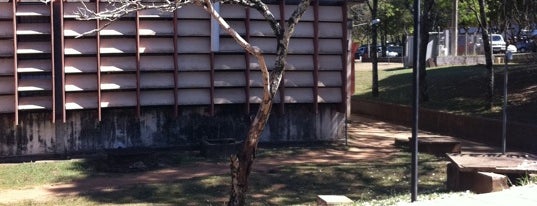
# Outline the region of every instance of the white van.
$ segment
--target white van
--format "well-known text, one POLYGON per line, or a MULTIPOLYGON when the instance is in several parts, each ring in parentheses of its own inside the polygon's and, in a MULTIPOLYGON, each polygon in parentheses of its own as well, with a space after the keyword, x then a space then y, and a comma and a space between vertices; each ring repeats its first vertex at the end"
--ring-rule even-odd
POLYGON ((491 45, 493 53, 504 52, 505 52, 506 48, 506 43, 504 40, 502 35, 498 34, 491 34, 490 37, 491 41, 491 45))

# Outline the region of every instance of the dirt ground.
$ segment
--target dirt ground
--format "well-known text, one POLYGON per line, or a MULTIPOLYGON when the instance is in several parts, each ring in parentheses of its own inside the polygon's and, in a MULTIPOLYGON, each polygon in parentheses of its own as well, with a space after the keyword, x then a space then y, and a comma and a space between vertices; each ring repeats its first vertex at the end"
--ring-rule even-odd
MULTIPOLYGON (((331 164, 339 164, 348 162, 371 161, 381 161, 385 158, 390 158, 390 155, 394 154, 399 150, 393 144, 395 138, 409 138, 411 129, 404 127, 383 122, 368 118, 352 115, 348 130, 348 141, 349 149, 345 150, 329 149, 331 148, 310 150, 296 155, 292 158, 280 157, 263 158, 263 157, 258 158, 254 164, 254 172, 265 172, 283 165, 300 164, 304 163, 331 164)), ((127 174, 120 177, 94 177, 88 178, 75 182, 47 185, 32 188, 17 190, 5 190, 0 192, 0 204, 8 204, 11 202, 19 202, 24 200, 43 201, 56 197, 67 196, 82 194, 93 191, 106 191, 107 189, 114 188, 136 184, 144 184, 161 183, 211 175, 221 175, 229 172, 229 167, 227 162, 200 162, 186 167, 181 167, 169 168, 145 172, 127 174)), ((423 135, 435 135, 428 133, 423 133, 423 135)))

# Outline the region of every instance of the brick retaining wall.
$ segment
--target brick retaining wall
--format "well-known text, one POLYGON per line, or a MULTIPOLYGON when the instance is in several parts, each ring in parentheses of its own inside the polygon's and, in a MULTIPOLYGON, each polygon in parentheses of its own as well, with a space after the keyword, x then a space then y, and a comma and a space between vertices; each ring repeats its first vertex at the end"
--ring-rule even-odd
MULTIPOLYGON (((501 146, 501 134, 502 122, 499 120, 446 113, 425 109, 420 109, 420 115, 419 128, 425 130, 442 134, 453 136, 497 146, 501 146)), ((351 106, 353 114, 363 114, 377 118, 385 121, 408 126, 412 125, 412 108, 408 106, 367 100, 356 98, 352 98, 352 104, 351 106)), ((508 149, 515 149, 530 153, 537 154, 537 126, 533 125, 514 122, 508 122, 507 129, 507 145, 508 149)))

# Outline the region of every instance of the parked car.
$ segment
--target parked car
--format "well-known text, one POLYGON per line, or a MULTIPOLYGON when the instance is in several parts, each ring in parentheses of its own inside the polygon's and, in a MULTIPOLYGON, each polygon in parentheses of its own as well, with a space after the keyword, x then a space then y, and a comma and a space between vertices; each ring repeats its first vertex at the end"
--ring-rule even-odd
POLYGON ((386 52, 386 56, 389 57, 401 57, 403 54, 403 47, 401 46, 389 46, 385 49, 387 50, 386 52))
POLYGON ((490 37, 491 41, 491 45, 493 53, 505 52, 506 50, 506 44, 505 40, 504 40, 502 35, 498 34, 491 34, 490 37))
POLYGON ((531 40, 522 40, 524 41, 519 41, 515 44, 518 50, 518 52, 524 53, 527 52, 535 51, 536 49, 535 42, 531 40))

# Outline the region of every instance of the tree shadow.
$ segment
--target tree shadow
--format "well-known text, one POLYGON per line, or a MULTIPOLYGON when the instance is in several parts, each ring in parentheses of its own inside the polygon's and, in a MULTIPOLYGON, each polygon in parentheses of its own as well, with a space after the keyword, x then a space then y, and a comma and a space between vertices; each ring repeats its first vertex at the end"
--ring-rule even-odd
MULTIPOLYGON (((122 173, 103 172, 96 170, 96 159, 83 161, 73 165, 72 170, 81 170, 86 173, 86 177, 72 181, 70 184, 53 187, 49 191, 59 196, 68 195, 75 195, 98 204, 153 204, 176 205, 223 205, 227 199, 229 188, 229 170, 227 162, 208 160, 201 160, 194 157, 195 161, 185 161, 174 165, 170 164, 151 171, 122 173)), ((325 194, 343 194, 354 200, 366 200, 387 198, 395 194, 407 193, 409 189, 410 173, 410 154, 406 152, 397 152, 389 158, 379 161, 325 164, 307 163, 280 165, 267 170, 254 170, 250 178, 249 195, 247 201, 249 205, 275 205, 314 204, 316 195, 325 194)), ((444 191, 445 178, 443 161, 431 156, 420 159, 420 176, 423 183, 419 188, 423 191, 444 191), (438 175, 432 177, 433 172, 438 175)))
MULTIPOLYGON (((459 66, 427 69, 427 82, 430 101, 419 104, 424 108, 447 111, 459 114, 465 114, 495 118, 501 118, 501 112, 503 89, 503 66, 495 66, 495 95, 493 101, 494 108, 491 111, 488 107, 487 97, 488 89, 488 75, 487 70, 483 64, 476 66, 459 66)), ((509 71, 508 93, 509 109, 509 120, 521 122, 537 124, 537 68, 533 65, 511 65, 509 71)), ((400 104, 410 105, 412 101, 412 73, 405 73, 401 74, 393 75, 379 81, 379 97, 375 98, 371 97, 371 92, 356 96, 363 98, 374 99, 400 104)))

